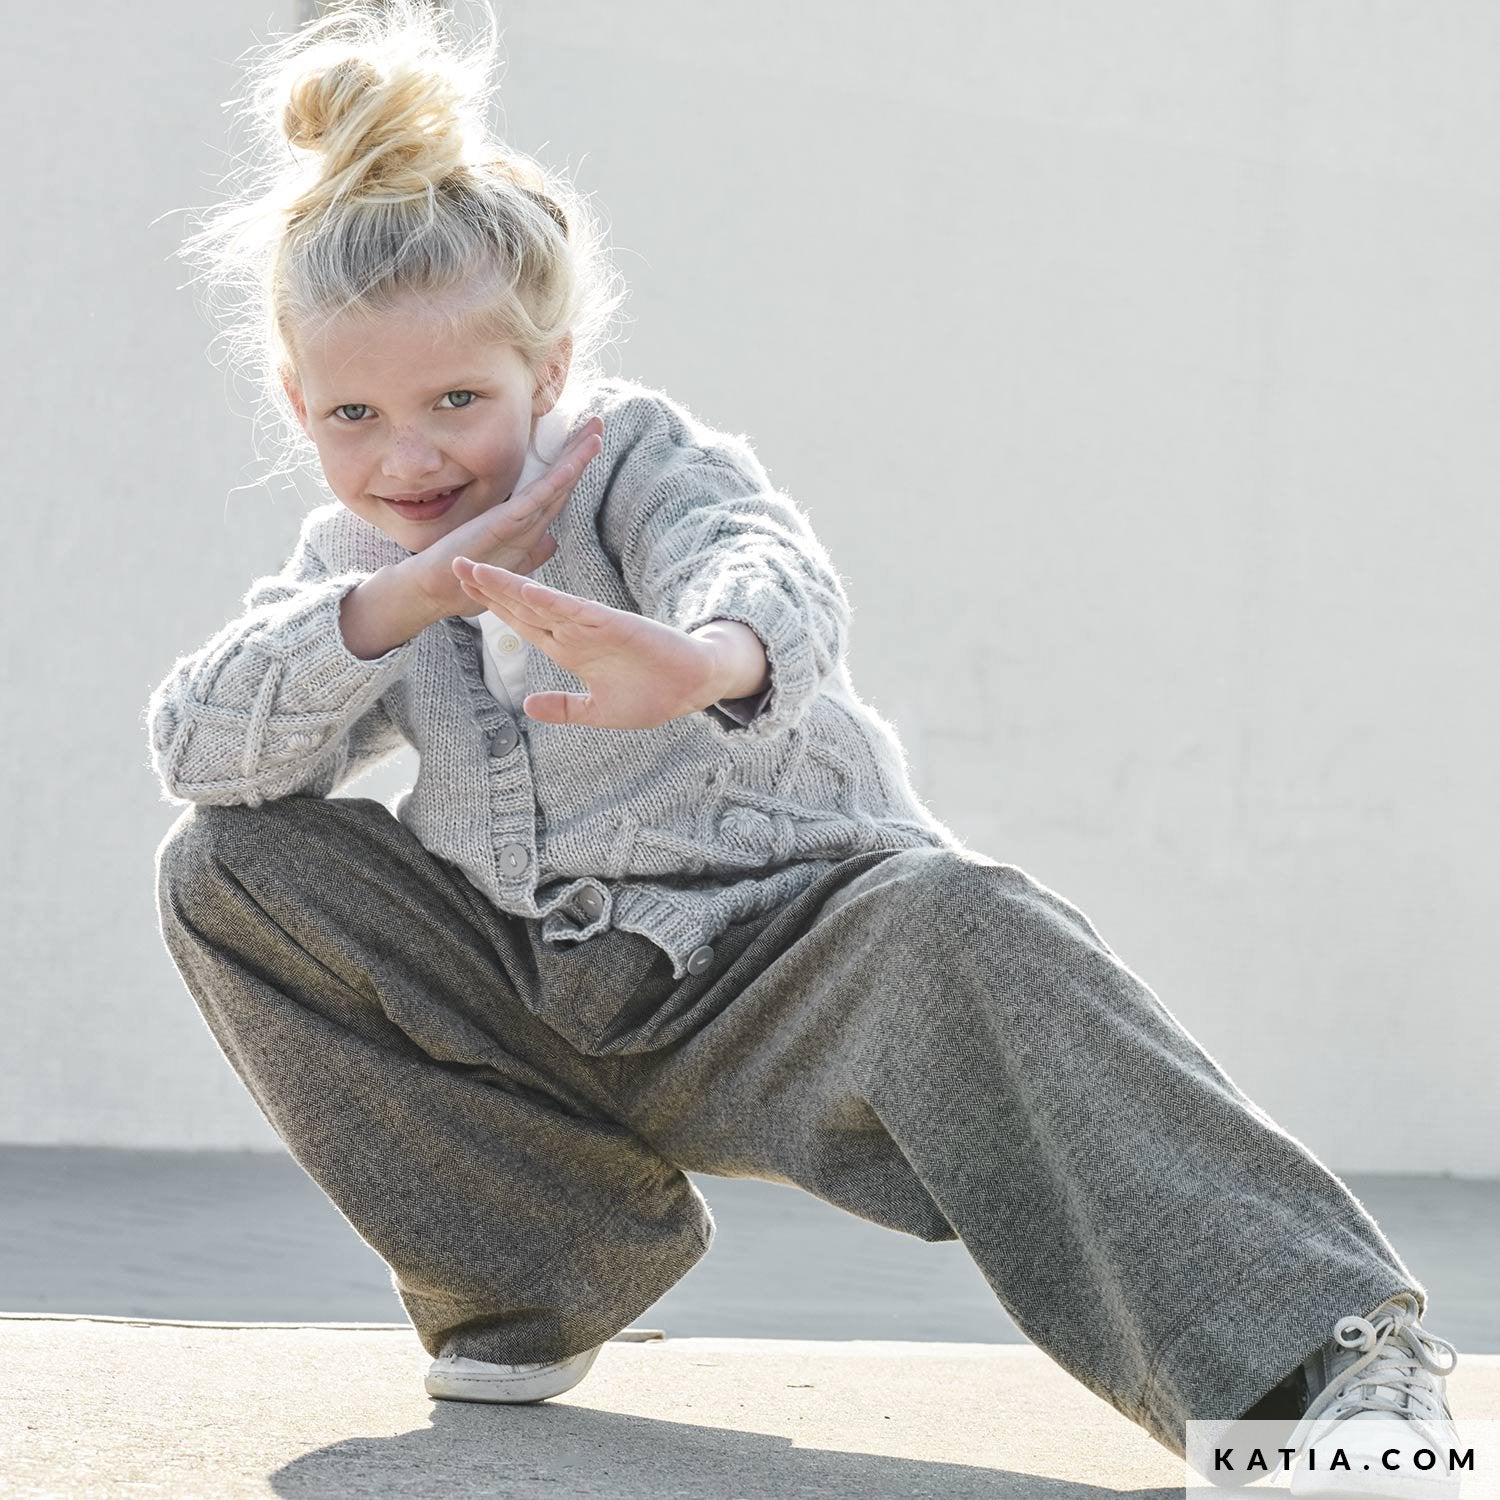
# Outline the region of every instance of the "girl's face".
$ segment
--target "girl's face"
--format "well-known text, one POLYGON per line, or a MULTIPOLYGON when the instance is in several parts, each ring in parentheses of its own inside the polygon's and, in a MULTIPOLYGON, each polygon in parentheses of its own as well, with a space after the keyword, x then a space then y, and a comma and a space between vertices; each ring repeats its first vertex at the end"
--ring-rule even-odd
POLYGON ((327 482, 338 500, 412 553, 509 498, 520 475, 535 421, 553 407, 566 375, 569 348, 536 380, 519 352, 509 344, 483 344, 452 334, 425 304, 409 299, 376 318, 333 320, 310 338, 298 338, 300 368, 283 382, 301 425, 315 444, 327 482), (426 496, 461 485, 456 501, 431 517, 402 512, 391 500, 426 496))

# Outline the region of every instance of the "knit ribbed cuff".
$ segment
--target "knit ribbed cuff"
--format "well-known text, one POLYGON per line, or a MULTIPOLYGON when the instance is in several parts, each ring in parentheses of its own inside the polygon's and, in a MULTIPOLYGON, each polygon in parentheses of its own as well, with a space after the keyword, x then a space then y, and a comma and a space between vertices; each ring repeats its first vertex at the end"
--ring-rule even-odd
POLYGON ((343 638, 339 617, 343 597, 369 575, 360 571, 301 586, 296 595, 262 612, 252 630, 227 630, 206 645, 200 659, 186 658, 153 700, 151 736, 156 769, 169 795, 197 800, 232 797, 253 802, 264 796, 283 795, 300 784, 307 763, 352 725, 405 669, 415 637, 370 660, 355 656, 343 638))
MULTIPOLYGON (((726 725, 721 718, 709 712, 709 719, 728 736, 769 737, 800 722, 821 685, 809 622, 796 601, 781 589, 768 585, 764 578, 741 577, 715 593, 714 597, 681 607, 674 623, 687 634, 715 619, 735 620, 754 630, 766 652, 771 683, 756 697, 764 696, 764 706, 753 718, 739 726, 726 725)), ((722 706, 718 706, 725 717, 738 718, 722 706)))

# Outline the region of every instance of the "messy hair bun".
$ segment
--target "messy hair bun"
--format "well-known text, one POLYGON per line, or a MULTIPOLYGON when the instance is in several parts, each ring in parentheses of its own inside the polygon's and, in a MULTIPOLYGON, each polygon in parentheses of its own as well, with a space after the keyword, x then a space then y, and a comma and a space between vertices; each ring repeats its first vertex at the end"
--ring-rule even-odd
POLYGON ((395 34, 377 37, 330 38, 317 45, 306 45, 274 81, 282 131, 291 146, 316 155, 316 175, 296 206, 301 214, 321 210, 341 191, 357 186, 362 199, 422 198, 465 166, 472 142, 483 140, 483 123, 473 118, 475 98, 447 56, 425 52, 413 43, 431 39, 395 34))
POLYGON ((233 100, 261 149, 231 179, 235 190, 180 247, 178 254, 202 263, 211 294, 228 296, 224 330, 234 359, 267 397, 294 452, 312 452, 282 387, 282 373, 296 373, 302 341, 335 315, 379 313, 410 292, 436 299, 455 292, 449 321, 480 338, 513 344, 536 372, 566 336, 573 342, 566 388, 571 392, 594 383, 622 292, 587 204, 563 179, 492 137, 486 125, 497 32, 489 0, 479 0, 489 28, 467 51, 457 44, 446 9, 427 0, 351 3, 248 53, 246 98, 233 100))
POLYGON ((321 150, 331 132, 364 101, 368 101, 382 86, 383 81, 379 72, 367 59, 344 58, 327 67, 310 69, 295 81, 282 116, 283 131, 292 145, 308 150, 321 150))

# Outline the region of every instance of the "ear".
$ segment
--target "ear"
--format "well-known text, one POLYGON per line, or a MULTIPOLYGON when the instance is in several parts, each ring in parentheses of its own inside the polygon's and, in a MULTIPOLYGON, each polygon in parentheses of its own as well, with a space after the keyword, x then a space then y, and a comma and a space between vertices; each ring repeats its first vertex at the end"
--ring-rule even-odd
POLYGON ((573 349, 573 338, 571 333, 566 333, 558 341, 549 357, 537 372, 537 382, 533 399, 533 420, 540 418, 555 406, 565 386, 573 349))
POLYGON ((293 408, 300 426, 307 432, 308 426, 306 407, 299 384, 293 371, 288 366, 283 366, 280 371, 283 387, 293 408))

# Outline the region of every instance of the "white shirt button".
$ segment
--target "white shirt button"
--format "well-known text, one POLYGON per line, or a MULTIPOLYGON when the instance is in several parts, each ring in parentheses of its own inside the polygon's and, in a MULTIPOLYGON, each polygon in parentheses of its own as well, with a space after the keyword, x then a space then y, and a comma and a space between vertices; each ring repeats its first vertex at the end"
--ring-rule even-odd
POLYGON ((521 648, 522 643, 520 639, 513 635, 507 635, 499 638, 498 644, 500 650, 506 653, 512 653, 521 648))

